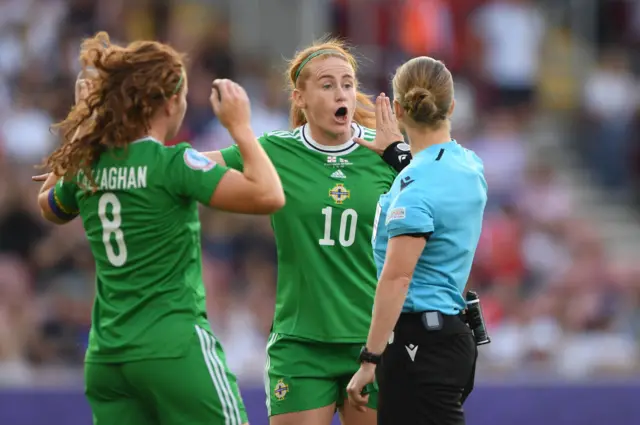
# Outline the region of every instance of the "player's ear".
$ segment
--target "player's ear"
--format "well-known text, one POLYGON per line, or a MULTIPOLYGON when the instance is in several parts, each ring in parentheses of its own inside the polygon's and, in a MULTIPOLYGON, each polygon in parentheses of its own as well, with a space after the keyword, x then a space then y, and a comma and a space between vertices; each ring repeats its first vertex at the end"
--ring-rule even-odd
POLYGON ((306 101, 305 101, 303 93, 298 89, 294 89, 292 93, 292 100, 295 106, 301 109, 307 108, 306 107, 306 101))
POLYGON ((178 95, 173 95, 165 102, 164 107, 164 112, 166 116, 172 116, 178 109, 178 101, 179 103, 178 95))
POLYGON ((397 120, 400 121, 404 118, 405 112, 404 110, 398 101, 394 99, 393 102, 393 110, 397 120))

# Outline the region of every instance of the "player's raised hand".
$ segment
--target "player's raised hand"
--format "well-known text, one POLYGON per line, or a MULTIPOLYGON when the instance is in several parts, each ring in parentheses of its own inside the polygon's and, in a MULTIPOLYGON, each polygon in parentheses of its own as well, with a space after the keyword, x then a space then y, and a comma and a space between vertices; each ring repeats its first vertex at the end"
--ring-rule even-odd
POLYGON ((245 90, 239 84, 227 79, 217 79, 213 81, 210 99, 214 112, 222 124, 227 130, 231 131, 235 129, 245 127, 250 125, 250 103, 249 98, 245 90))
POLYGON ((388 146, 395 142, 401 141, 405 140, 400 130, 395 116, 392 111, 390 99, 382 92, 376 99, 375 109, 376 123, 376 136, 373 142, 369 142, 359 138, 354 138, 355 142, 370 149, 380 155, 381 155, 388 146))

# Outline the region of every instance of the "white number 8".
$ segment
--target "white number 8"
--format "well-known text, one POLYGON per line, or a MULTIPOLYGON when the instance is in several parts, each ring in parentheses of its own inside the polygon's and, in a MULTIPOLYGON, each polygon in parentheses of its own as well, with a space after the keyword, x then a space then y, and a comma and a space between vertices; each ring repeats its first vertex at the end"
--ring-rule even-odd
POLYGON ((121 203, 115 194, 111 193, 105 193, 99 198, 98 213, 103 229, 102 239, 105 246, 106 254, 109 261, 114 267, 120 267, 124 265, 127 259, 127 248, 124 241, 124 234, 120 227, 122 223, 121 212, 121 203), (117 255, 111 243, 111 235, 115 235, 115 241, 117 245, 117 255), (107 217, 106 211, 109 204, 111 207, 111 218, 107 217))

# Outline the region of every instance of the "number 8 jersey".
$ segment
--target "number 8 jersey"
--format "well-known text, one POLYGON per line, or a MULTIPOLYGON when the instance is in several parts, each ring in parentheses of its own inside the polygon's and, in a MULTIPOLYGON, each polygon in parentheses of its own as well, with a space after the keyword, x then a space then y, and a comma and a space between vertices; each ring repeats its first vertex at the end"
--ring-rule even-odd
POLYGON ((217 185, 228 168, 216 164, 184 143, 168 148, 151 137, 130 143, 127 148, 104 152, 93 170, 97 190, 93 192, 87 177, 81 173, 71 181, 59 181, 53 192, 53 206, 70 215, 79 213, 96 263, 96 294, 92 315, 92 325, 86 362, 121 362, 155 358, 172 358, 186 354, 197 325, 208 329, 202 273, 200 226, 197 203, 208 204, 217 185))
MULTIPOLYGON (((378 155, 351 140, 341 146, 323 146, 312 139, 308 126, 304 125, 292 131, 277 131, 266 134, 259 140, 276 168, 283 184, 286 197, 286 206, 271 217, 277 246, 278 278, 273 332, 324 342, 364 342, 367 338, 377 280, 371 245, 374 217, 379 196, 388 191, 396 174, 378 155)), ((242 170, 242 161, 238 147, 235 145, 221 151, 227 166, 242 170)), ((375 136, 374 130, 353 124, 354 135, 371 142, 375 136)))

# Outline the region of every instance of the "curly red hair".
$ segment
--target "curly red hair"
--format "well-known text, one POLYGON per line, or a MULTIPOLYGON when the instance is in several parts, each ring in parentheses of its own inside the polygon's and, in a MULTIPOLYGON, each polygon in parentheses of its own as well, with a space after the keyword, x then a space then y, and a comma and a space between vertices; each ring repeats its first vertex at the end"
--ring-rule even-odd
POLYGON ((65 119, 53 126, 60 131, 61 145, 46 159, 45 164, 52 172, 67 179, 74 178, 81 170, 95 187, 91 169, 105 149, 127 146, 132 141, 147 134, 151 120, 158 110, 171 97, 185 89, 183 56, 167 45, 153 41, 136 41, 124 47, 112 44, 106 32, 101 32, 92 37, 84 40, 81 46, 80 61, 84 69, 90 68, 93 72, 84 73, 84 77, 89 79, 92 88, 87 98, 81 101, 72 108, 65 119))

